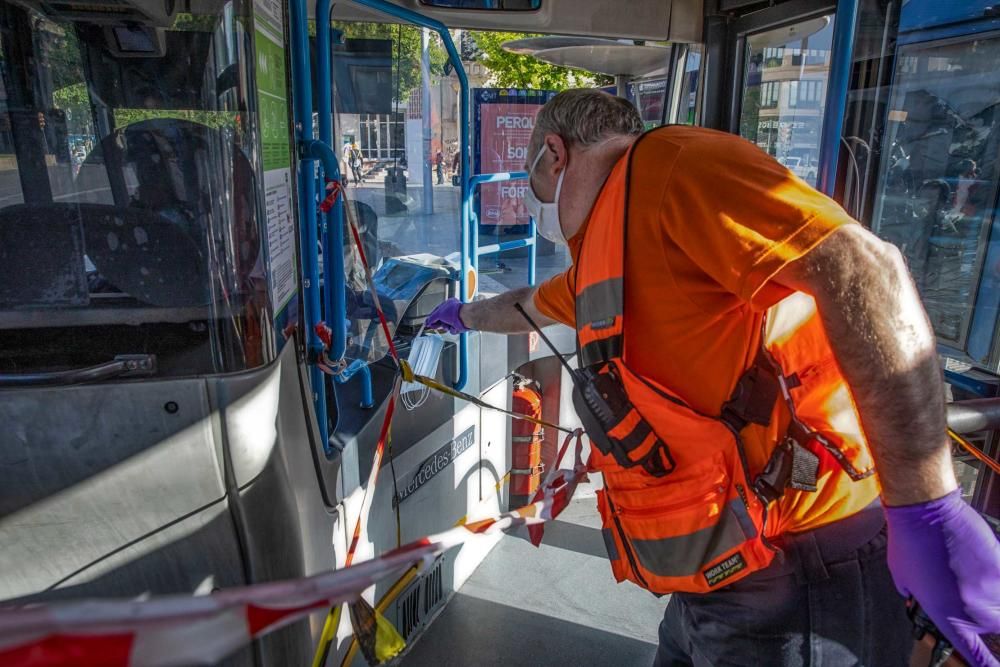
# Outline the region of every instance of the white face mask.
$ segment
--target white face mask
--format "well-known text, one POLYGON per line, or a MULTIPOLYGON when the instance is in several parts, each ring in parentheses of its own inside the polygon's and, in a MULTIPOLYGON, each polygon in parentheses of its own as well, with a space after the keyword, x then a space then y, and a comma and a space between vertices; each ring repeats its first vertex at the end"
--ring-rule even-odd
POLYGON ((558 202, 565 172, 565 168, 559 173, 553 202, 549 203, 540 201, 531 183, 531 176, 544 152, 549 149, 544 145, 536 157, 529 171, 529 188, 524 197, 524 204, 535 221, 538 233, 545 238, 557 244, 566 244, 566 240, 559 221, 558 202))
MULTIPOLYGON (((417 336, 413 341, 407 361, 415 374, 433 378, 436 375, 444 345, 444 339, 438 334, 423 334, 417 336)), ((420 383, 412 382, 403 382, 401 389, 401 399, 407 410, 413 410, 421 406, 426 400, 428 396, 428 388, 420 383)))

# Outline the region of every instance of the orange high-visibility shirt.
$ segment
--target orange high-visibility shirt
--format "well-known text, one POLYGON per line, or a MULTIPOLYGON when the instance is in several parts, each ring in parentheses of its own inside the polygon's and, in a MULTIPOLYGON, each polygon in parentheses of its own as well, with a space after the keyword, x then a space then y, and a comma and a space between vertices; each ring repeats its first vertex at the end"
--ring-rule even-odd
MULTIPOLYGON (((837 203, 815 190, 754 145, 734 135, 696 127, 676 126, 657 130, 636 147, 631 174, 633 192, 643 192, 642 197, 630 197, 625 262, 625 353, 631 370, 674 390, 699 412, 717 414, 758 351, 763 312, 791 293, 771 280, 782 268, 806 254, 840 226, 856 223, 837 203)), ((879 495, 875 476, 855 483, 838 466, 813 494, 789 490, 772 511, 768 534, 809 530, 850 515, 871 503, 879 495)), ((574 267, 538 286, 534 304, 546 315, 573 327, 575 316, 574 267)), ((774 426, 769 430, 752 425, 743 432, 752 467, 759 471, 765 462, 766 439, 776 437, 774 426)), ((587 225, 568 242, 575 265, 587 225)))

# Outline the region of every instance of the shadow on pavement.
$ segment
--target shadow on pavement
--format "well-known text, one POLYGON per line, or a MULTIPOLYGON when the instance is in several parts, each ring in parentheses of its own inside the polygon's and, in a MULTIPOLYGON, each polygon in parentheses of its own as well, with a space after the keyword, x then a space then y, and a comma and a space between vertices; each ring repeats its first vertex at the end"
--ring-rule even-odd
POLYGON ((443 667, 544 665, 548 667, 611 666, 646 666, 652 663, 656 645, 537 613, 471 597, 458 593, 399 664, 406 667, 443 667))
MULTIPOLYGON (((600 529, 557 520, 545 525, 543 543, 547 546, 574 552, 603 559, 607 557, 607 552, 600 529)), ((528 540, 528 534, 526 530, 519 530, 510 534, 519 539, 528 540)))

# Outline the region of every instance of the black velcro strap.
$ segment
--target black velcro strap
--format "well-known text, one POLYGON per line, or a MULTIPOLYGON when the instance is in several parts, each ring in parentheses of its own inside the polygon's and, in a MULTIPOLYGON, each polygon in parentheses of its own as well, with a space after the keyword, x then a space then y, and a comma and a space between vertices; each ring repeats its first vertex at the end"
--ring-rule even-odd
POLYGON ((802 491, 813 492, 817 491, 817 481, 819 458, 803 446, 793 437, 786 437, 774 450, 763 472, 754 479, 754 489, 765 502, 769 503, 780 498, 787 487, 802 491))
POLYGON ((754 480, 753 486, 758 496, 766 503, 770 503, 780 498, 783 494, 789 478, 792 464, 791 440, 787 439, 776 446, 764 469, 754 480))
POLYGON ((665 476, 674 470, 675 463, 665 442, 655 435, 649 423, 640 416, 639 420, 632 432, 620 440, 611 439, 613 445, 618 445, 611 451, 618 462, 624 467, 631 467, 635 465, 640 465, 650 474, 656 477, 665 476), (642 445, 652 433, 654 440, 653 444, 648 452, 640 458, 635 459, 630 455, 634 450, 642 445))
POLYGON ((776 374, 770 363, 761 351, 750 368, 740 377, 729 400, 722 406, 721 419, 727 423, 738 433, 750 423, 766 426, 770 424, 773 408, 780 394, 780 385, 776 374))
POLYGON ((637 448, 645 441, 652 431, 651 426, 644 420, 640 416, 640 420, 629 434, 617 441, 626 455, 628 455, 637 448))
POLYGON ((573 385, 573 403, 579 417, 594 446, 604 455, 611 455, 619 465, 625 468, 640 466, 652 475, 659 477, 668 474, 676 468, 667 444, 656 435, 651 426, 635 409, 628 397, 613 365, 598 371, 587 367, 572 371, 573 385), (638 419, 631 431, 621 439, 612 437, 608 434, 631 415, 637 415, 638 419), (651 438, 655 439, 648 451, 644 456, 636 458, 629 455, 651 438))
POLYGON ((580 366, 586 367, 598 365, 609 362, 622 356, 622 348, 623 336, 620 334, 589 342, 579 350, 580 366))
POLYGON ((657 438, 653 447, 647 455, 641 461, 642 465, 646 472, 655 477, 660 477, 665 476, 673 471, 676 465, 665 442, 657 438))
POLYGON ((817 488, 819 457, 801 445, 796 441, 792 439, 792 463, 788 485, 793 489, 810 492, 815 492, 817 488))

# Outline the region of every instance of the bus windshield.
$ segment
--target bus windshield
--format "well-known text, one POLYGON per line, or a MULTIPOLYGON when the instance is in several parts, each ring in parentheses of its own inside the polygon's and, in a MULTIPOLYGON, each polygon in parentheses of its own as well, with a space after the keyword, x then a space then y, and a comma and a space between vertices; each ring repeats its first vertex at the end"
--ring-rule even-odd
POLYGON ((162 4, 115 4, 115 18, 99 14, 104 5, 57 5, 67 14, 43 14, 21 4, 0 0, 0 291, 0 373, 51 371, 107 362, 118 354, 156 354, 160 373, 175 376, 239 370, 265 363, 270 355, 268 293, 263 263, 258 188, 255 101, 245 60, 252 47, 247 3, 211 3, 208 12, 163 14, 162 4))

